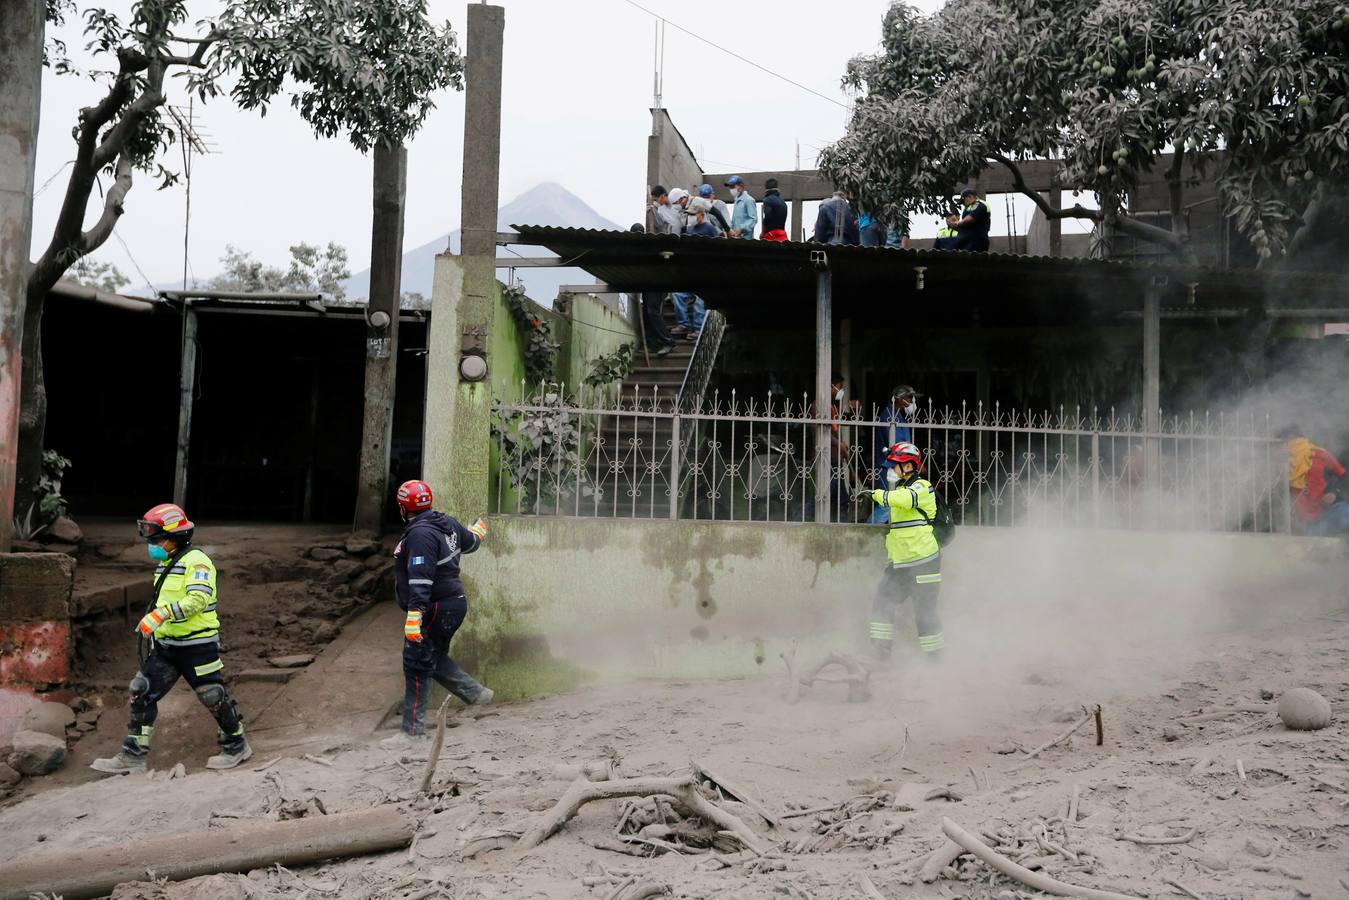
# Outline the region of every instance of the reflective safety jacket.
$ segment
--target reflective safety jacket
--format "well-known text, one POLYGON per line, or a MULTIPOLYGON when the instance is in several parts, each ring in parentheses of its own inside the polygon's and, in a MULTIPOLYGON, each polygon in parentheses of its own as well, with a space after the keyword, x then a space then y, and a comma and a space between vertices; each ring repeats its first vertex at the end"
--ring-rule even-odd
POLYGON ((210 558, 201 550, 192 548, 177 559, 160 563, 155 570, 154 583, 168 570, 154 607, 166 620, 154 634, 155 641, 166 645, 181 646, 219 642, 219 623, 217 615, 217 572, 210 558))
POLYGON ((889 509, 889 523, 885 545, 891 568, 903 568, 927 562, 939 557, 939 546, 928 521, 936 517, 936 496, 930 483, 923 478, 914 478, 909 482, 898 485, 893 489, 876 490, 871 492, 872 501, 889 509))
POLYGON ((433 601, 446 600, 465 595, 460 574, 461 555, 479 550, 481 542, 477 536, 454 518, 436 511, 426 511, 417 515, 407 523, 402 539, 395 549, 395 588, 400 607, 406 611, 416 610, 425 612, 433 601))

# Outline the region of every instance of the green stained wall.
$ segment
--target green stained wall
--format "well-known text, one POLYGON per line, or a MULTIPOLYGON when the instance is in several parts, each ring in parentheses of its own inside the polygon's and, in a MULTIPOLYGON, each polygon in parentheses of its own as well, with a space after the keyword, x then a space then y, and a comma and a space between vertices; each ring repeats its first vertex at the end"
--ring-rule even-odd
MULTIPOLYGON (((546 693, 594 680, 744 676, 785 671, 778 654, 795 652, 803 666, 835 649, 867 653, 866 625, 886 561, 882 529, 871 527, 514 516, 494 516, 485 548, 463 560, 471 612, 455 641, 455 658, 506 698, 546 693)), ((1024 654, 1030 659, 1054 642, 1172 641, 1253 609, 1268 615, 1271 595, 1287 606, 1339 602, 1349 563, 1334 556, 1334 542, 1279 537, 964 527, 944 554, 941 608, 948 644, 958 664, 974 664, 982 654, 1024 654)), ((898 656, 917 655, 910 608, 898 610, 898 656)))

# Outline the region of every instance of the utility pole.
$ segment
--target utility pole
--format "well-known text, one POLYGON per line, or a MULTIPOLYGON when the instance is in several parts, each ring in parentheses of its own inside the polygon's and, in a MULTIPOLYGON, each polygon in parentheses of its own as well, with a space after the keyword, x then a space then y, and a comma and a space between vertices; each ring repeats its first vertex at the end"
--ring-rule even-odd
POLYGON ((0 552, 9 552, 13 537, 22 361, 21 353, 32 227, 32 212, 46 5, 44 0, 4 0, 0 5, 0 97, 0 193, 0 552))
POLYGON ((364 410, 355 529, 379 533, 388 498, 388 479, 396 381, 407 163, 406 147, 377 144, 373 153, 373 210, 370 290, 367 307, 367 321, 364 410))

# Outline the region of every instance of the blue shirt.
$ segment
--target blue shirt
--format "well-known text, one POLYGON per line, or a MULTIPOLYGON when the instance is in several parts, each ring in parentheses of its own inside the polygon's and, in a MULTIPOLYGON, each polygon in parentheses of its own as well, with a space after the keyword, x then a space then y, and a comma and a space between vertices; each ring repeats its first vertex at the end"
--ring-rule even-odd
POLYGON ((737 197, 732 211, 731 230, 739 230, 741 239, 753 239, 756 225, 758 221, 757 204, 753 197, 746 191, 742 191, 737 197))

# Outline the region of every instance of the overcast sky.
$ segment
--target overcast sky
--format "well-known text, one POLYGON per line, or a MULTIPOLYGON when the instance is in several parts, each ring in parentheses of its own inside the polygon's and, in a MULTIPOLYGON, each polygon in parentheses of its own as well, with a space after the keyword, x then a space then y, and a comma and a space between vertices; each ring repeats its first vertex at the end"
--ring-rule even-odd
MULTIPOLYGON (((654 18, 622 0, 499 0, 506 8, 501 191, 502 203, 542 181, 558 181, 612 221, 624 223, 640 219, 652 88, 654 18)), ((213 275, 229 242, 267 262, 282 263, 291 243, 335 241, 349 248, 353 272, 369 264, 371 163, 342 140, 317 140, 287 104, 277 104, 266 117, 238 111, 224 97, 197 111, 217 152, 194 165, 190 264, 198 278, 213 275)), ((802 166, 813 167, 817 150, 843 132, 846 109, 784 82, 668 26, 665 41, 664 103, 707 171, 791 169, 799 140, 802 166)), ((876 51, 886 0, 846 0, 826 5, 805 0, 636 0, 675 22, 831 98, 846 102, 838 83, 850 56, 876 51)), ((458 226, 464 94, 445 91, 410 148, 405 247, 414 247, 458 226)), ((148 177, 140 175, 116 234, 94 258, 114 262, 136 283, 173 281, 182 275, 184 187, 157 192, 148 177)), ((49 74, 44 78, 34 237, 35 248, 45 247, 61 201, 77 110, 101 96, 98 84, 76 77, 49 74)), ((430 0, 432 19, 451 21, 464 47, 465 0, 430 0)), ((76 20, 63 30, 73 52, 84 45, 76 20)), ((124 15, 131 0, 104 0, 100 4, 124 15)), ((193 10, 206 15, 219 5, 199 0, 193 10)), ((939 0, 921 0, 920 6, 933 9, 939 0)), ((169 102, 186 105, 180 91, 169 102)), ((176 149, 167 162, 181 164, 176 149)))

